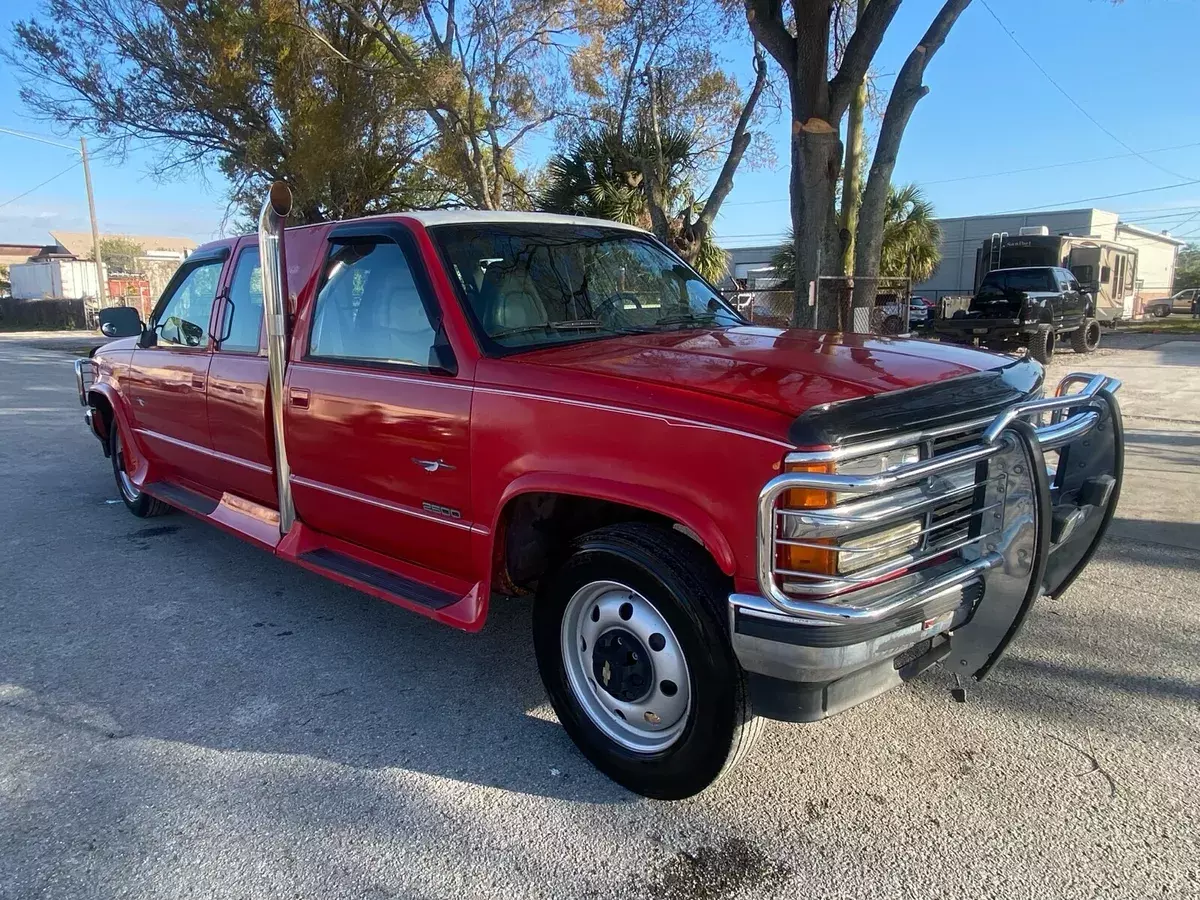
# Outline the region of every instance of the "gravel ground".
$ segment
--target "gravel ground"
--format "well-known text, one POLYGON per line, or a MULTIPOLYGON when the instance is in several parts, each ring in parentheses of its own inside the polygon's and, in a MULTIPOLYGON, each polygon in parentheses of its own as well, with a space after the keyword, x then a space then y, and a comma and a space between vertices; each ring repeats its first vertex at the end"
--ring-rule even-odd
POLYGON ((556 725, 538 680, 528 634, 529 604, 501 604, 481 635, 460 634, 310 575, 182 514, 141 522, 118 502, 108 463, 82 425, 66 354, 14 340, 0 343, 0 716, 0 898, 292 898, 655 897, 694 900, 759 897, 1179 897, 1200 895, 1200 513, 1200 387, 1191 350, 1107 351, 1089 364, 1122 372, 1130 434, 1130 476, 1115 532, 1088 571, 1060 601, 1038 606, 1020 640, 992 678, 955 705, 940 671, 832 720, 807 727, 772 723, 752 759, 717 787, 692 800, 669 805, 633 797, 594 772, 556 725))

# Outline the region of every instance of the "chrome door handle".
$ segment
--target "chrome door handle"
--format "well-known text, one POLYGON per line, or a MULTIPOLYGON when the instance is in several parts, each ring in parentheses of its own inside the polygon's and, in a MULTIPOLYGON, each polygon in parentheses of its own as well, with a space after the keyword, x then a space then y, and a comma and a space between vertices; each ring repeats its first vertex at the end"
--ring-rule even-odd
POLYGON ((447 464, 442 459, 434 460, 424 460, 413 457, 411 461, 420 466, 428 472, 436 472, 440 469, 454 470, 455 466, 447 464))

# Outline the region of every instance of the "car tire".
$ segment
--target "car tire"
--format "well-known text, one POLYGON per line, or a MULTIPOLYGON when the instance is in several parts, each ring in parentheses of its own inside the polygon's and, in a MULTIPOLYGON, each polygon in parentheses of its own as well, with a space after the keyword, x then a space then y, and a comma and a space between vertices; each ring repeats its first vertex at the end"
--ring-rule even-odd
POLYGON ((658 799, 677 800, 697 794, 729 771, 745 756, 761 732, 763 720, 753 717, 745 675, 735 657, 726 626, 729 583, 700 545, 677 531, 660 526, 630 523, 599 528, 577 539, 564 563, 540 584, 534 606, 533 637, 540 674, 561 724, 585 756, 604 774, 635 793, 658 799))
POLYGON ((1153 311, 1153 315, 1158 318, 1166 318, 1170 316, 1172 312, 1172 306, 1162 305, 1160 306, 1156 306, 1153 311))
POLYGON ((1090 353, 1097 349, 1101 340, 1101 330, 1100 323, 1095 319, 1086 317, 1080 327, 1073 332, 1071 336, 1072 349, 1077 353, 1090 353))
POLYGON ((1028 339, 1028 352, 1031 357, 1042 364, 1047 364, 1051 362, 1055 350, 1056 336, 1054 328, 1049 325, 1039 325, 1034 333, 1028 339))
POLYGON ((125 471, 126 458, 123 447, 123 439, 120 434, 121 428, 118 421, 114 416, 109 429, 109 453, 119 494, 127 509, 139 518, 148 518, 164 514, 171 511, 171 507, 141 490, 134 484, 125 471))
POLYGON ((898 315, 889 315, 884 318, 880 327, 880 334, 890 336, 895 336, 901 334, 904 328, 903 320, 898 315))

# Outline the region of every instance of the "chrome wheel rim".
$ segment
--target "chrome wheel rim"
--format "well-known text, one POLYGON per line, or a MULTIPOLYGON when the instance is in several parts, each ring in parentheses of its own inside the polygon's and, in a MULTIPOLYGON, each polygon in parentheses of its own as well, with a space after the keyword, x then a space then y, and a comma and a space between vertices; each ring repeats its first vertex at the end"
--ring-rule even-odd
POLYGON ((125 458, 123 450, 123 445, 119 428, 114 437, 114 452, 116 459, 116 467, 117 479, 119 488, 126 499, 131 502, 136 502, 140 496, 140 492, 134 485, 125 468, 125 458))
POLYGON ((691 681, 682 647, 661 612, 636 591, 613 581, 596 581, 583 586, 569 600, 561 624, 561 650, 568 682, 575 698, 593 724, 623 748, 640 753, 657 753, 674 745, 686 727, 691 707, 691 681))

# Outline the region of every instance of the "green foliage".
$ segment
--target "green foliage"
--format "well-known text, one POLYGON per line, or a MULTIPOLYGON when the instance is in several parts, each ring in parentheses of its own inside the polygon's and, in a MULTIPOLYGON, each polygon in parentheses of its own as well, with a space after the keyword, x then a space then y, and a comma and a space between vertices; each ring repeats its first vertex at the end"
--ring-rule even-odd
POLYGON ((1177 257, 1175 273, 1174 289, 1177 291, 1192 288, 1200 287, 1200 243, 1193 242, 1181 249, 1177 257))
MULTIPOLYGON (((124 236, 109 236, 100 239, 100 251, 102 260, 110 273, 138 273, 138 258, 145 255, 145 249, 131 238, 124 236)), ((87 255, 87 259, 94 260, 95 254, 94 250, 87 255)))
POLYGON ((218 166, 233 184, 232 201, 237 208, 256 207, 268 182, 284 178, 293 189, 298 217, 306 222, 408 208, 440 197, 439 188, 416 163, 428 142, 422 114, 405 101, 410 79, 389 65, 377 38, 354 17, 353 10, 373 8, 375 0, 214 0, 198 4, 189 0, 47 0, 38 18, 16 23, 7 56, 23 77, 22 97, 29 108, 64 128, 100 135, 108 153, 118 153, 135 143, 152 144, 157 151, 155 174, 165 178, 180 168, 218 166))
MULTIPOLYGON (((941 260, 940 242, 941 232, 935 218, 932 205, 917 185, 909 184, 899 187, 891 186, 888 193, 880 271, 881 277, 911 277, 914 284, 929 279, 941 260)), ((795 248, 791 229, 786 240, 777 248, 771 259, 771 264, 782 279, 789 283, 795 279, 795 248)))
POLYGON ((647 228, 652 226, 646 191, 645 168, 656 155, 661 142, 668 224, 668 241, 706 278, 715 281, 724 275, 727 265, 726 256, 708 233, 694 251, 679 238, 686 218, 690 222, 697 205, 692 199, 696 152, 692 136, 677 129, 662 133, 659 141, 645 128, 636 129, 624 141, 611 129, 605 128, 579 137, 567 152, 554 155, 547 164, 543 188, 537 199, 538 206, 547 211, 602 218, 647 228))
POLYGON ((909 277, 915 284, 931 277, 941 259, 940 245, 941 231, 934 217, 933 207, 916 184, 908 184, 898 188, 894 185, 889 188, 886 205, 880 275, 886 277, 909 277))

